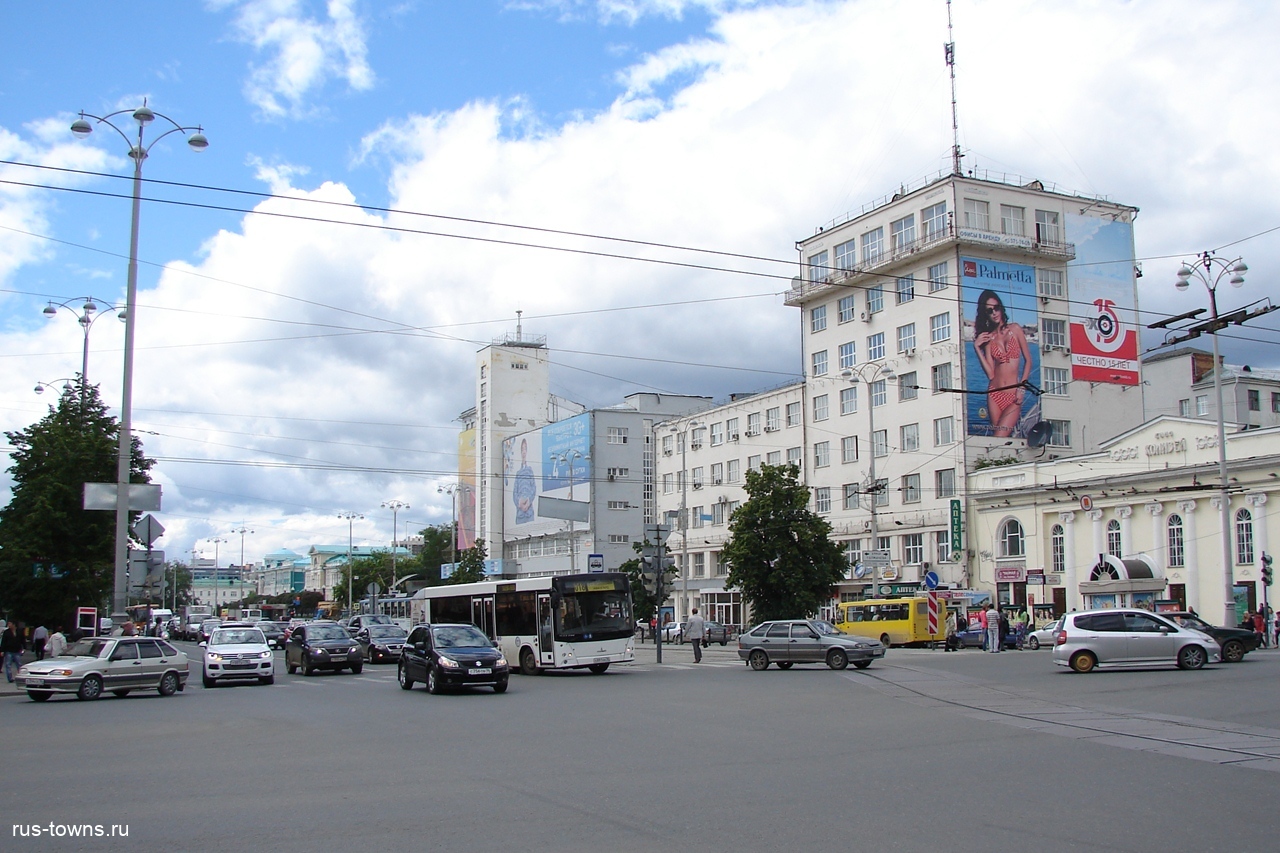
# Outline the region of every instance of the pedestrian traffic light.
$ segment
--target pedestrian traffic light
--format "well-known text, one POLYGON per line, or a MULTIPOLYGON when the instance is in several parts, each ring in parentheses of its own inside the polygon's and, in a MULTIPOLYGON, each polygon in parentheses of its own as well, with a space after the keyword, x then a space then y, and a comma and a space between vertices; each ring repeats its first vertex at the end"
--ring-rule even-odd
POLYGON ((1262 555, 1262 581, 1265 586, 1271 586, 1273 582, 1273 570, 1272 566, 1273 560, 1272 556, 1264 552, 1262 555))
POLYGON ((660 589, 661 575, 658 568, 658 560, 656 549, 650 548, 645 548, 640 557, 640 570, 642 583, 646 591, 651 595, 658 596, 660 589))

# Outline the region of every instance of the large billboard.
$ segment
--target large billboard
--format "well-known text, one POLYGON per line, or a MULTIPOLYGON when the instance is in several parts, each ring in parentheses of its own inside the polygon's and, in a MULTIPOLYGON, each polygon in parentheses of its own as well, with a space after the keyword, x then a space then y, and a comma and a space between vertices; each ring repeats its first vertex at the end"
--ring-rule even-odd
POLYGON ((964 368, 967 432, 973 436, 1025 438, 1030 427, 1040 420, 1039 398, 1019 385, 1025 382, 1040 387, 1039 321, 1035 270, 1032 266, 981 259, 961 257, 962 335, 965 349, 964 368))
POLYGON ((1066 214, 1065 222, 1067 239, 1076 245, 1075 259, 1067 264, 1070 301, 1070 345, 1073 380, 1129 385, 1139 384, 1139 334, 1136 319, 1136 301, 1133 232, 1132 223, 1095 216, 1066 214))
POLYGON ((584 502, 591 500, 591 461, 589 457, 593 417, 589 412, 504 440, 504 459, 504 533, 506 537, 515 538, 553 534, 568 528, 566 520, 539 516, 539 496, 584 502))
POLYGON ((476 478, 477 464, 477 431, 473 428, 461 431, 459 435, 458 454, 459 487, 454 497, 456 504, 457 534, 455 544, 457 551, 464 551, 474 546, 476 535, 477 482, 476 478))

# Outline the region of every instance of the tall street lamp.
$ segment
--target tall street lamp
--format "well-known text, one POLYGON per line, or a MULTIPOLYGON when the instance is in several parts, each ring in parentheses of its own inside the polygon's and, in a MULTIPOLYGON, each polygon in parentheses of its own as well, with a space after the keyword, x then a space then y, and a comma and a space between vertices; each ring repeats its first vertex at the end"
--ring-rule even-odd
POLYGON ((856 382, 861 381, 868 387, 867 400, 868 426, 870 437, 870 455, 869 466, 870 488, 868 492, 870 496, 870 516, 871 550, 879 552, 879 536, 877 504, 880 492, 876 469, 877 448, 876 443, 876 431, 874 421, 874 410, 877 406, 874 396, 877 389, 872 386, 876 383, 896 379, 896 374, 891 367, 874 362, 868 362, 856 368, 846 368, 841 371, 841 377, 856 388, 856 382))
POLYGON ((172 133, 190 133, 187 139, 188 146, 199 153, 209 146, 200 126, 182 126, 172 119, 149 108, 145 103, 133 111, 120 110, 101 117, 82 112, 69 128, 75 136, 85 138, 94 131, 94 122, 105 125, 116 131, 129 147, 128 154, 134 161, 131 230, 125 310, 124 360, 118 454, 115 539, 115 569, 113 599, 113 611, 122 614, 127 603, 127 581, 129 530, 129 485, 131 481, 132 437, 131 415, 134 343, 136 315, 137 264, 143 163, 156 143, 172 133), (157 135, 148 143, 144 143, 145 128, 158 117, 173 126, 157 135), (136 141, 111 120, 127 112, 137 124, 136 141))
POLYGON ((438 493, 451 495, 452 523, 450 546, 450 560, 451 570, 456 564, 456 549, 459 519, 457 498, 459 494, 464 494, 472 488, 468 485, 459 481, 446 484, 437 488, 438 493))
POLYGON ((91 295, 62 302, 50 301, 42 311, 43 315, 51 319, 57 315, 59 308, 70 310, 83 330, 83 347, 81 376, 82 386, 82 401, 88 382, 89 336, 93 324, 108 313, 99 313, 101 308, 105 308, 107 312, 116 311, 115 316, 122 322, 127 322, 127 311, 122 307, 107 303, 102 300, 95 300, 91 295), (80 302, 79 310, 72 306, 72 302, 80 302))
POLYGON ((393 500, 382 502, 381 507, 392 509, 393 515, 392 564, 393 562, 393 582, 390 589, 394 592, 398 579, 397 562, 398 534, 397 521, 399 509, 407 509, 412 508, 408 504, 399 500, 393 500))
MULTIPOLYGON (((569 489, 568 500, 573 502, 574 476, 575 463, 578 460, 591 458, 576 450, 571 450, 556 454, 549 454, 550 459, 554 462, 567 466, 569 478, 569 489)), ((569 534, 570 568, 571 573, 576 570, 576 548, 574 520, 569 518, 569 534)))
POLYGON ((1192 277, 1201 282, 1209 292, 1214 369, 1213 374, 1217 411, 1218 457, 1220 481, 1220 511, 1223 564, 1225 625, 1236 625, 1232 561, 1230 500, 1225 437, 1225 418, 1222 382, 1222 364, 1219 350, 1218 331, 1219 312, 1216 297, 1217 286, 1225 279, 1234 287, 1242 287, 1248 267, 1240 258, 1230 261, 1219 258, 1209 251, 1205 251, 1192 262, 1184 262, 1177 274, 1176 289, 1183 291, 1188 290, 1192 277))
POLYGON ((245 535, 256 532, 243 526, 232 530, 232 533, 239 534, 240 538, 240 603, 242 608, 244 604, 244 574, 245 568, 244 557, 245 535))
POLYGON ((351 615, 353 603, 352 591, 353 581, 353 556, 353 522, 357 519, 363 519, 364 515, 351 511, 339 512, 338 517, 348 520, 349 526, 349 536, 347 556, 347 590, 348 594, 347 611, 348 616, 351 615))
POLYGON ((215 545, 214 576, 214 587, 213 604, 215 612, 215 616, 219 616, 221 612, 219 604, 219 584, 220 580, 219 557, 219 545, 230 541, 220 537, 215 537, 208 540, 215 545))
POLYGON ((687 497, 688 487, 687 450, 689 430, 702 428, 702 423, 696 420, 686 423, 682 428, 678 425, 671 425, 670 432, 677 435, 680 442, 681 462, 680 480, 681 484, 681 503, 678 523, 682 533, 681 556, 682 595, 680 613, 684 614, 680 618, 687 619, 689 610, 688 585, 689 573, 687 497))

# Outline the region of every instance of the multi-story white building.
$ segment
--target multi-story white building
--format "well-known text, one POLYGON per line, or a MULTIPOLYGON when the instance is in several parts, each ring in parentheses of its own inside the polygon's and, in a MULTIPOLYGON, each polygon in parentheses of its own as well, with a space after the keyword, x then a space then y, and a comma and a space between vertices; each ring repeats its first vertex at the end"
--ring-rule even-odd
MULTIPOLYGON (((1144 407, 1148 420, 1163 414, 1205 419, 1216 423, 1218 408, 1213 374, 1214 370, 1212 353, 1191 347, 1181 347, 1143 357, 1144 407)), ((1280 425, 1280 370, 1228 364, 1222 364, 1223 406, 1224 420, 1229 429, 1253 429, 1280 425)))

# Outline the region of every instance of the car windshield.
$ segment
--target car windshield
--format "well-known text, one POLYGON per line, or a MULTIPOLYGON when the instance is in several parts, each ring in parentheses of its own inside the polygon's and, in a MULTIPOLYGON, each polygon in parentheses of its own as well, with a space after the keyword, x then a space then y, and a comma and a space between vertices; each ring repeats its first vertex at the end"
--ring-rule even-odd
POLYGON ((371 614, 363 617, 362 620, 363 624, 368 625, 387 625, 392 624, 391 617, 384 614, 371 614))
POLYGON ((255 627, 251 629, 230 629, 214 631, 209 642, 209 645, 265 644, 265 638, 263 632, 255 627))
POLYGON ((1209 625, 1197 617, 1189 615, 1173 616, 1175 622, 1184 627, 1200 631, 1207 631, 1211 629, 1209 625))
POLYGON ((559 639, 571 641, 599 640, 629 636, 632 632, 632 617, 630 596, 623 590, 610 589, 597 591, 575 592, 566 591, 561 597, 556 613, 556 635, 559 639))
POLYGON ((313 640, 336 640, 351 639, 345 629, 336 625, 323 625, 321 626, 314 626, 307 630, 308 639, 313 640))
POLYGON ((104 649, 108 644, 108 641, 96 638, 86 638, 71 645, 64 654, 74 656, 99 657, 104 649))
POLYGON ((221 620, 206 620, 201 623, 201 628, 207 630, 211 630, 221 624, 221 620))
POLYGON ((434 644, 436 648, 456 648, 491 647, 492 643, 483 633, 473 626, 457 625, 459 626, 440 626, 432 629, 434 644))
POLYGON ((374 625, 369 628, 369 638, 404 638, 408 635, 403 629, 393 625, 374 625))
POLYGON ((811 620, 809 624, 816 630, 819 635, 834 635, 840 633, 832 624, 824 620, 811 620))

